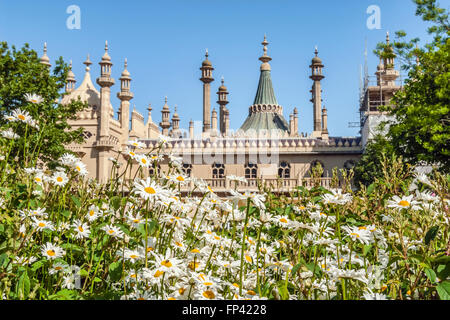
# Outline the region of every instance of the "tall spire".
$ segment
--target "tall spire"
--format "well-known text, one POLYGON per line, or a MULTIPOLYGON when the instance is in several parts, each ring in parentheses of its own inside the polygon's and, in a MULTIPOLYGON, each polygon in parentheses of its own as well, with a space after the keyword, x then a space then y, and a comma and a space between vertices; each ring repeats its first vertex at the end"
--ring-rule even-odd
POLYGON ((44 46, 44 51, 43 49, 44 54, 43 55, 40 59, 40 63, 44 65, 45 65, 50 68, 51 66, 49 57, 47 55, 47 44, 45 41, 44 46))
POLYGON ((212 72, 214 69, 211 62, 208 59, 209 54, 206 48, 205 59, 202 63, 202 67, 200 69, 202 72, 202 76, 199 80, 203 82, 203 132, 208 132, 211 128, 211 122, 210 111, 211 107, 210 94, 210 84, 215 80, 212 76, 212 72))
POLYGON ((72 92, 75 88, 75 84, 76 82, 74 73, 72 71, 72 61, 71 59, 70 63, 68 75, 67 77, 66 92, 72 92))
POLYGON ((261 71, 258 87, 253 105, 278 105, 274 92, 270 72, 271 74, 271 68, 268 62, 273 59, 267 55, 267 47, 269 43, 267 40, 266 36, 264 36, 264 40, 261 44, 263 45, 264 54, 258 59, 263 62, 260 69, 261 71))
MULTIPOLYGON (((283 115, 283 108, 277 102, 274 92, 271 77, 271 68, 268 62, 273 59, 267 54, 267 47, 269 43, 265 35, 262 44, 264 53, 259 59, 262 63, 260 69, 261 72, 257 92, 253 104, 249 109, 249 115, 243 124, 240 129, 244 131, 248 131, 253 130, 257 131, 262 130, 279 130, 289 132, 289 126, 283 115)), ((225 122, 229 121, 227 112, 225 114, 225 122)))

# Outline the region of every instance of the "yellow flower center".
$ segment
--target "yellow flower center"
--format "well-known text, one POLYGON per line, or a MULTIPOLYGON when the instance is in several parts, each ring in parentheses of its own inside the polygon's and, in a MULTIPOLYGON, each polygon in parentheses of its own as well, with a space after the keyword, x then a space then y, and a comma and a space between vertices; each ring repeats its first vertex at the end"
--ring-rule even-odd
POLYGON ((247 262, 252 263, 252 257, 248 255, 246 255, 245 258, 247 262))
POLYGON ((82 226, 79 226, 78 229, 80 232, 84 232, 84 230, 82 226))
POLYGON ((20 115, 19 113, 18 118, 23 121, 25 120, 25 116, 21 114, 20 115))
POLYGON ((206 286, 210 286, 214 284, 211 282, 205 282, 204 285, 206 286))
POLYGON ((92 216, 95 214, 94 210, 90 210, 92 211, 89 211, 89 215, 92 216))
POLYGON ((358 238, 361 236, 357 233, 351 233, 351 235, 356 236, 358 238))
POLYGON ((194 271, 195 269, 199 267, 199 262, 195 262, 195 263, 194 265, 194 261, 191 261, 190 263, 189 261, 188 268, 194 271))
POLYGON ((112 230, 108 230, 109 235, 110 234, 113 234, 114 232, 114 230, 110 229, 112 230))
POLYGON ((47 250, 46 254, 47 252, 47 256, 48 255, 52 257, 55 256, 56 252, 52 249, 51 250, 47 250))
POLYGON ((165 260, 161 262, 161 266, 162 265, 168 268, 172 267, 172 262, 171 264, 170 260, 165 260))
POLYGON ((41 182, 43 180, 41 178, 37 177, 35 177, 35 181, 37 182, 41 182))
POLYGON ((130 258, 134 259, 138 258, 138 256, 133 254, 134 255, 130 255, 130 258))
POLYGON ((196 249, 191 250, 191 253, 200 253, 199 249, 196 248, 196 249))
POLYGON ((181 176, 179 176, 175 179, 181 182, 185 181, 185 179, 181 176))
POLYGON ((239 284, 235 283, 231 284, 237 288, 239 288, 239 284))
POLYGON ((147 163, 147 160, 144 158, 142 158, 141 161, 144 165, 145 164, 147 163))
POLYGON ((154 275, 155 278, 157 278, 161 276, 161 274, 162 276, 164 272, 157 270, 154 275))
POLYGON ((46 226, 45 223, 41 222, 37 225, 42 228, 46 226))
POLYGON ((138 219, 134 219, 133 221, 134 223, 138 223, 141 221, 138 219))
POLYGON ((285 223, 287 223, 287 220, 285 218, 281 218, 280 221, 280 222, 285 223))
POLYGON ((185 288, 180 288, 178 291, 179 294, 182 295, 183 295, 186 290, 185 288))
POLYGON ((59 182, 62 182, 63 180, 63 178, 59 176, 55 179, 59 182))
POLYGON ((409 202, 405 200, 401 200, 398 204, 403 207, 407 207, 411 204, 409 202))
POLYGON ((248 293, 246 294, 252 295, 256 295, 256 292, 252 290, 250 290, 246 292, 248 293))
POLYGON ((76 166, 76 170, 79 171, 81 171, 81 167, 80 166, 76 166))
POLYGON ((368 229, 364 226, 362 226, 358 228, 360 229, 358 230, 366 230, 368 229))
POLYGON ((203 296, 208 299, 214 299, 215 297, 215 295, 213 291, 209 290, 208 290, 204 292, 203 291, 203 296))
POLYGON ((177 299, 173 297, 169 297, 168 300, 175 300, 177 299))
POLYGON ((156 192, 157 191, 153 188, 151 187, 147 187, 144 189, 146 193, 151 194, 155 194, 156 192))

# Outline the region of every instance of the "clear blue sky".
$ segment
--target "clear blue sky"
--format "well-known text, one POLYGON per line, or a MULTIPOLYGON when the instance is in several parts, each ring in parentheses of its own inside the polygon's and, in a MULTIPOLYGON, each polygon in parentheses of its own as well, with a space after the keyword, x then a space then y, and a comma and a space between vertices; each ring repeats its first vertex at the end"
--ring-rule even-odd
MULTIPOLYGON (((330 136, 357 136, 358 129, 348 127, 348 122, 358 121, 359 66, 364 63, 364 43, 367 38, 369 57, 369 73, 373 76, 378 62, 372 52, 377 42, 384 41, 386 31, 404 30, 412 37, 420 37, 423 42, 428 39, 426 29, 428 25, 415 15, 415 6, 411 0, 318 0, 314 1, 294 0, 184 0, 145 1, 25 0, 10 1, 0 0, 0 40, 20 47, 26 42, 41 55, 44 41, 48 43, 48 54, 52 61, 62 55, 66 61, 73 60, 73 69, 79 86, 84 76, 84 61, 88 52, 94 64, 91 68, 92 79, 97 79, 99 72, 99 62, 104 51, 104 42, 108 39, 113 64, 113 76, 117 83, 112 89, 112 102, 116 112, 120 103, 116 96, 124 59, 128 58, 128 68, 133 79, 131 86, 136 97, 130 102, 146 117, 146 108, 149 102, 153 107, 152 119, 159 124, 164 96, 168 96, 172 114, 174 105, 178 105, 182 128, 187 128, 189 120, 202 121, 202 86, 199 67, 204 58, 204 52, 207 47, 214 67, 213 77, 217 80, 212 83, 212 105, 216 107, 217 89, 223 75, 230 94, 231 129, 238 129, 244 121, 255 96, 258 81, 263 35, 267 33, 272 69, 272 78, 277 100, 283 106, 286 119, 295 107, 299 108, 300 132, 312 132, 311 80, 309 67, 316 44, 319 49, 319 55, 324 62, 323 99, 328 111, 330 136), (74 4, 81 8, 81 30, 70 30, 66 27, 67 7, 74 4), (381 8, 381 30, 370 30, 366 27, 367 7, 374 4, 381 8)), ((449 0, 441 0, 441 5, 448 8, 449 0)))

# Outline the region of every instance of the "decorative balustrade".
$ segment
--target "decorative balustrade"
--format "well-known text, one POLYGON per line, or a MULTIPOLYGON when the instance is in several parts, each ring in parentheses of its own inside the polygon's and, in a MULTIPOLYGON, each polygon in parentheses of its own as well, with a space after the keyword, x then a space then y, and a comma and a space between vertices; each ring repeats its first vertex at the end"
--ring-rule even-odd
MULTIPOLYGON (((331 188, 332 178, 320 178, 315 181, 311 178, 295 179, 247 179, 247 182, 235 181, 231 181, 225 178, 219 179, 203 179, 215 192, 227 192, 228 190, 249 191, 257 191, 263 187, 267 188, 275 192, 288 192, 294 190, 299 186, 303 186, 307 188, 311 188, 317 185, 327 188, 331 188)), ((182 191, 191 191, 194 187, 193 181, 182 188, 182 191)))

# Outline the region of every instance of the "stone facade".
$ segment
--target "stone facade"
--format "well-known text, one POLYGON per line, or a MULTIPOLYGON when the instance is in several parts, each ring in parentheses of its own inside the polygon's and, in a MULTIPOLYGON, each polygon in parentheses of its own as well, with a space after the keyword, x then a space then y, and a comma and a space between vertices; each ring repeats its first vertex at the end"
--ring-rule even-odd
MULTIPOLYGON (((324 77, 323 70, 324 65, 319 57, 317 47, 311 65, 313 117, 314 130, 311 135, 299 134, 297 108, 293 110, 287 122, 283 115, 283 107, 278 104, 273 90, 269 63, 271 59, 267 53, 268 41, 264 38, 263 45, 264 53, 261 59, 261 75, 255 101, 249 108, 249 115, 241 128, 234 133, 229 127, 230 111, 228 107, 228 92, 223 79, 218 91, 219 117, 215 109, 211 112, 211 87, 214 69, 207 53, 200 69, 203 86, 203 122, 199 125, 201 134, 195 134, 194 123, 190 122, 189 131, 179 128, 180 119, 176 111, 171 120, 167 96, 162 110, 162 120, 159 126, 154 122, 149 104, 147 122, 143 121, 145 117, 134 109, 130 115, 130 102, 133 98, 130 84, 132 80, 125 61, 124 70, 120 78, 120 89, 116 96, 121 100, 116 120, 110 99, 115 81, 111 77, 112 64, 106 42, 105 53, 100 62, 101 72, 97 79, 98 89, 91 80, 89 55, 85 62, 86 70, 82 84, 77 88, 74 74, 70 71, 65 95, 61 103, 68 103, 73 99, 80 99, 90 106, 78 114, 78 119, 69 123, 74 128, 84 127, 84 144, 67 146, 86 163, 91 177, 104 182, 109 178, 111 166, 110 157, 118 158, 120 162, 127 162, 127 157, 122 152, 127 148, 127 141, 137 139, 147 147, 139 152, 147 153, 156 145, 161 134, 172 137, 166 152, 183 157, 184 172, 192 177, 205 179, 213 189, 225 191, 230 188, 230 183, 225 177, 231 175, 247 177, 248 183, 239 183, 239 189, 255 189, 258 183, 270 183, 274 188, 287 190, 308 182, 311 166, 321 162, 324 169, 322 185, 329 186, 333 168, 350 168, 359 160, 365 143, 369 137, 370 112, 379 117, 377 110, 366 109, 368 122, 363 123, 362 137, 329 137, 327 126, 327 111, 322 105, 322 94, 321 81, 324 77)), ((377 70, 382 92, 395 92, 395 73, 389 60, 377 70)), ((374 96, 377 88, 369 89, 368 94, 374 96)), ((163 172, 167 165, 164 161, 161 165, 163 172)), ((385 93, 384 99, 390 96, 385 93)))

